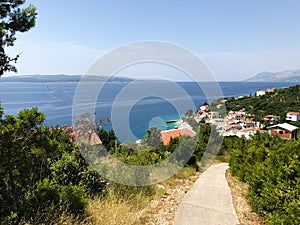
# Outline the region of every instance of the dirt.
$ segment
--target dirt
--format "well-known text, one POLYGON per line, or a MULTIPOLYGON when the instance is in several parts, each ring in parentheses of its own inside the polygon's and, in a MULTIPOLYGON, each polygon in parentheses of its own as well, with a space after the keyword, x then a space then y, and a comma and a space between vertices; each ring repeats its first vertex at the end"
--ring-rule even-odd
POLYGON ((187 179, 176 179, 171 184, 167 184, 163 185, 158 183, 157 187, 163 191, 164 193, 160 198, 156 200, 152 200, 148 209, 147 210, 146 214, 143 218, 144 224, 151 225, 169 225, 173 224, 177 210, 183 199, 185 195, 191 188, 200 175, 198 172, 195 176, 192 176, 187 179))
POLYGON ((231 175, 230 170, 227 170, 226 174, 226 178, 229 184, 231 190, 233 202, 237 215, 241 225, 264 225, 264 224, 261 218, 254 212, 253 211, 251 207, 248 203, 246 197, 248 190, 248 185, 238 180, 238 178, 231 175))

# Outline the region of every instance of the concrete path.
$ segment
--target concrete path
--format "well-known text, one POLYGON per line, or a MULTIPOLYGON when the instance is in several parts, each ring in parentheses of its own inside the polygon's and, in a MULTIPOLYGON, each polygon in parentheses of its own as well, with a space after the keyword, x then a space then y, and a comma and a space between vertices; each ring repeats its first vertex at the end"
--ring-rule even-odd
POLYGON ((225 177, 225 173, 228 168, 229 167, 227 163, 221 163, 210 167, 203 173, 201 175, 194 185, 184 198, 179 208, 175 218, 174 225, 235 225, 240 224, 233 206, 231 193, 227 181, 225 177))

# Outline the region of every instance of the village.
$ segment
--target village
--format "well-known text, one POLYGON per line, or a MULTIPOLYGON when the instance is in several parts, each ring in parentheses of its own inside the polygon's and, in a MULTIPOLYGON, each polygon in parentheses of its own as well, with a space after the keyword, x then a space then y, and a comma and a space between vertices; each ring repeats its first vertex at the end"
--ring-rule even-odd
MULTIPOLYGON (((290 123, 295 123, 300 121, 300 112, 287 112, 283 123, 280 123, 281 117, 277 115, 270 114, 263 117, 263 121, 255 121, 255 115, 247 112, 244 108, 242 108, 236 111, 230 111, 224 116, 220 115, 218 110, 214 111, 209 104, 205 102, 198 110, 191 115, 185 116, 193 119, 198 123, 202 122, 214 125, 221 135, 225 137, 233 136, 244 137, 248 139, 257 132, 266 132, 272 135, 277 135, 281 138, 291 140, 296 138, 299 128, 290 123)), ((175 129, 169 130, 161 131, 162 142, 166 145, 170 142, 171 138, 175 138, 183 135, 187 135, 192 137, 196 135, 196 133, 190 125, 184 120, 178 121, 179 127, 175 129)), ((256 96, 261 96, 267 93, 274 92, 275 88, 271 87, 265 90, 260 90, 256 92, 256 96)), ((226 102, 226 100, 222 100, 222 104, 226 102)), ((242 95, 236 99, 244 97, 242 95)))

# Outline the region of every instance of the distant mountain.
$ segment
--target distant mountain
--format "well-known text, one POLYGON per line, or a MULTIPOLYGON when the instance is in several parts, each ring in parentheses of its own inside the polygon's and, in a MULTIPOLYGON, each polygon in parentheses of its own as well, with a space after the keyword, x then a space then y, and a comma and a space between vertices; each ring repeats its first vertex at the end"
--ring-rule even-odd
MULTIPOLYGON (((61 74, 59 75, 28 75, 1 77, 0 78, 0 82, 79 82, 82 76, 83 75, 67 75, 61 74)), ((125 82, 132 81, 132 79, 131 78, 121 77, 117 77, 117 76, 109 79, 110 82, 125 82)), ((94 75, 96 76, 91 76, 89 77, 89 81, 102 82, 107 80, 108 76, 98 76, 94 75)))
POLYGON ((300 82, 300 70, 287 70, 289 71, 276 72, 278 73, 264 72, 260 73, 251 78, 245 80, 243 81, 250 82, 300 82))

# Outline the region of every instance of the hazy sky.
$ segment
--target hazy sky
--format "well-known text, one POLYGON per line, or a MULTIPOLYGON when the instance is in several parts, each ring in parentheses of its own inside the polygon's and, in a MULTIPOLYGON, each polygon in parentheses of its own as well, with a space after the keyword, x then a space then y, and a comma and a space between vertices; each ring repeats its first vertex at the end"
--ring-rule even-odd
POLYGON ((167 0, 122 0, 116 1, 88 0, 84 1, 74 0, 32 0, 25 3, 32 3, 37 7, 38 15, 36 27, 27 33, 18 35, 15 47, 8 49, 9 53, 22 53, 18 64, 19 74, 84 74, 91 65, 106 52, 121 45, 132 42, 147 40, 159 40, 174 43, 184 47, 197 54, 207 64, 218 80, 242 80, 263 71, 269 71, 273 72, 292 69, 300 69, 300 1, 296 0, 277 1, 273 0, 254 0, 250 1, 232 0, 211 0, 207 1, 195 0, 191 1, 167 0))

